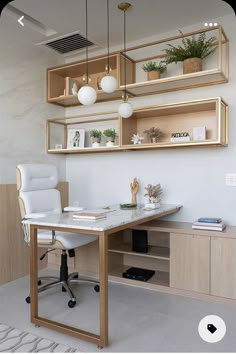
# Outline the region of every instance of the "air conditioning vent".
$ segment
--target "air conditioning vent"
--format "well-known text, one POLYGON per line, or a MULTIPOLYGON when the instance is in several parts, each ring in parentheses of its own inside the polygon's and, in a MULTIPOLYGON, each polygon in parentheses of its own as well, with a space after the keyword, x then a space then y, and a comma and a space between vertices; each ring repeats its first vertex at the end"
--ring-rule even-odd
POLYGON ((88 40, 80 34, 79 33, 75 33, 55 40, 44 43, 47 47, 49 47, 54 50, 58 53, 62 54, 66 54, 94 45, 94 43, 88 40))

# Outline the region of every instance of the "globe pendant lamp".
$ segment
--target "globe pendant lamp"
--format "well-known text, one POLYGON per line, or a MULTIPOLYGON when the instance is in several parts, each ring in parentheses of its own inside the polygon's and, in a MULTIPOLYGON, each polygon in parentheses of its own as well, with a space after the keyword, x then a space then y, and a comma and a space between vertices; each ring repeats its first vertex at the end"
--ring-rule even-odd
POLYGON ((107 0, 107 64, 105 69, 106 73, 106 74, 102 79, 100 84, 103 91, 107 93, 111 93, 115 91, 117 89, 118 85, 117 79, 109 73, 111 72, 109 56, 109 0, 107 0))
MULTIPOLYGON (((86 85, 81 87, 78 92, 78 99, 81 104, 85 105, 89 105, 94 104, 97 98, 97 93, 95 89, 93 87, 89 86, 88 64, 88 46, 86 46, 86 85)), ((88 38, 88 9, 87 0, 86 1, 86 41, 88 38)))
MULTIPOLYGON (((128 101, 128 97, 126 87, 126 58, 125 56, 124 65, 124 93, 122 97, 123 101, 119 106, 118 111, 119 115, 123 118, 129 118, 133 113, 133 108, 131 103, 129 102, 128 101)), ((118 7, 124 14, 124 54, 126 54, 126 12, 131 6, 131 4, 127 3, 120 3, 118 6, 118 7)))

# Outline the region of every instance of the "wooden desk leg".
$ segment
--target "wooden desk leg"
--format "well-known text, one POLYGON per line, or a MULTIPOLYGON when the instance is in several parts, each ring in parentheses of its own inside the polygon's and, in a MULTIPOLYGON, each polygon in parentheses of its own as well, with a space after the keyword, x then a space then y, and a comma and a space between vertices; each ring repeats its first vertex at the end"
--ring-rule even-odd
POLYGON ((31 322, 34 322, 34 319, 39 316, 38 315, 38 258, 37 237, 37 228, 36 228, 31 225, 30 228, 30 289, 31 309, 31 322))
POLYGON ((108 256, 107 251, 108 253, 108 247, 107 245, 108 241, 107 239, 108 237, 104 231, 99 237, 99 269, 100 291, 100 339, 99 348, 104 347, 108 345, 108 256))

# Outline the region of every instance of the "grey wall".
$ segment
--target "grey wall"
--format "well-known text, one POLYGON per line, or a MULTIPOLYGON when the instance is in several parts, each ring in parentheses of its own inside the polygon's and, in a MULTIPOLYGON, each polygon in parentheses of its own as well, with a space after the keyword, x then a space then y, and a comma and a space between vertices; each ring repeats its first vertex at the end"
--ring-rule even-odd
MULTIPOLYGON (((236 173, 236 105, 235 97, 236 87, 236 72, 234 68, 236 60, 236 26, 235 15, 211 20, 222 24, 230 40, 230 82, 225 84, 142 97, 132 100, 134 107, 167 103, 218 96, 222 96, 230 106, 229 123, 230 130, 229 135, 229 146, 225 148, 195 148, 149 151, 77 155, 66 156, 66 171, 67 179, 70 183, 70 202, 77 200, 84 206, 91 206, 130 201, 130 191, 129 184, 133 178, 137 177, 140 183, 139 202, 143 202, 144 186, 149 183, 161 183, 164 191, 162 202, 183 203, 183 210, 171 218, 182 221, 191 221, 200 216, 222 216, 228 223, 236 225, 236 187, 225 187, 225 174, 229 172, 236 173)), ((119 100, 111 103, 97 104, 90 108, 83 107, 67 109, 65 114, 72 115, 77 113, 116 110, 119 104, 119 100)), ((200 23, 188 28, 181 28, 184 32, 193 29, 202 28, 204 24, 200 23)), ((162 34, 162 38, 168 37, 172 33, 162 34)))
POLYGON ((15 183, 15 168, 18 163, 29 162, 40 162, 51 161, 57 165, 62 181, 65 177, 65 160, 63 156, 50 155, 46 154, 45 143, 45 122, 47 118, 60 115, 64 115, 64 109, 46 103, 46 68, 60 63, 54 54, 45 52, 40 48, 26 41, 24 35, 24 30, 21 30, 20 26, 7 18, 1 17, 0 20, 0 184, 15 183))

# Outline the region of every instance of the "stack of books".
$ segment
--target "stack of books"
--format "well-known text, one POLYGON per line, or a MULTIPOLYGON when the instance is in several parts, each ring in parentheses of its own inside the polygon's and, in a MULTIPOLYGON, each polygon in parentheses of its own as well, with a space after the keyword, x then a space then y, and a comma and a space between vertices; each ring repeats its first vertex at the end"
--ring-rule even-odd
POLYGON ((224 222, 223 222, 221 218, 213 218, 201 217, 203 218, 199 218, 197 221, 193 222, 192 227, 194 229, 209 230, 218 231, 222 231, 224 230, 226 226, 224 222))
POLYGON ((73 218, 83 220, 98 220, 106 218, 106 214, 100 213, 84 212, 80 213, 76 213, 72 215, 73 218))

